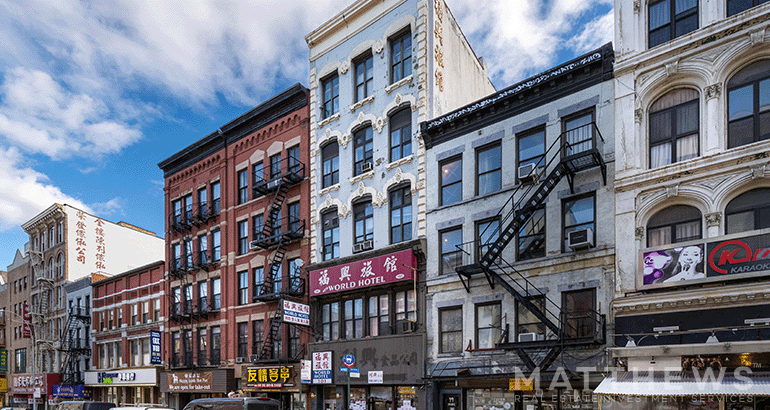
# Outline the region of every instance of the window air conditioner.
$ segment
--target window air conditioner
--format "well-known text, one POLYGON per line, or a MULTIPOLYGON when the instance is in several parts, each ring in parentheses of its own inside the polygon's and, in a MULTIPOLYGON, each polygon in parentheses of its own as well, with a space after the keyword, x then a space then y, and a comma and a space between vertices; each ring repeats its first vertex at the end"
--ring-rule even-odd
POLYGON ((591 228, 586 228, 577 230, 568 233, 568 245, 571 249, 575 250, 582 249, 586 249, 594 246, 593 237, 593 232, 591 228))
POLYGON ((267 185, 267 189, 272 189, 278 187, 281 181, 280 179, 275 179, 277 180, 270 181, 267 185))
POLYGON ((518 168, 518 176, 519 180, 525 180, 530 179, 535 177, 536 173, 536 163, 530 163, 523 165, 518 168))
POLYGON ((369 250, 373 249, 373 240, 368 240, 361 243, 361 249, 362 251, 369 250))
POLYGON ((371 162, 367 162, 362 164, 361 169, 362 172, 367 172, 372 170, 373 169, 373 165, 371 162))
POLYGON ((253 363, 257 363, 259 359, 259 356, 255 354, 250 356, 250 361, 253 363))
POLYGON ((235 362, 237 364, 242 364, 244 362, 244 358, 242 357, 236 357, 235 362))
POLYGON ((544 336, 543 334, 535 333, 520 333, 518 336, 518 342, 528 342, 539 341, 544 340, 544 336))
POLYGON ((407 320, 397 321, 397 333, 407 333, 414 332, 416 329, 416 322, 414 322, 407 320))

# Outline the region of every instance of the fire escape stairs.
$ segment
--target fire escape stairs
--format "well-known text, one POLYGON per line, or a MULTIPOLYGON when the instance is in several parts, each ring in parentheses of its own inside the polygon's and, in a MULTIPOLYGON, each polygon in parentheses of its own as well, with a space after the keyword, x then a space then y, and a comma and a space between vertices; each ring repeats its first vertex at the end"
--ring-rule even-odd
POLYGON ((80 329, 91 325, 91 318, 89 313, 85 308, 79 307, 72 307, 69 313, 66 326, 60 338, 60 345, 59 350, 64 356, 61 366, 60 373, 60 383, 63 385, 74 385, 83 383, 77 364, 84 357, 90 357, 91 350, 87 341, 87 334, 81 340, 80 333, 80 329))
POLYGON ((527 278, 501 257, 503 251, 547 199, 562 179, 567 178, 571 191, 574 191, 574 178, 577 173, 599 167, 606 186, 606 165, 596 145, 601 136, 593 122, 585 127, 590 127, 592 138, 575 141, 569 133, 576 130, 565 131, 550 147, 536 165, 533 184, 520 184, 498 213, 500 224, 489 236, 485 231, 478 236, 490 238, 490 242, 484 243, 479 239, 458 246, 464 261, 455 270, 467 292, 470 292, 470 280, 473 275, 483 273, 491 288, 498 284, 511 294, 518 303, 534 315, 550 332, 550 339, 526 342, 498 343, 497 348, 514 350, 531 372, 538 368, 543 371, 547 370, 560 355, 565 346, 585 346, 604 342, 605 334, 604 316, 592 311, 592 317, 598 329, 598 336, 587 338, 570 337, 577 334, 559 305, 547 299, 548 306, 558 311, 558 314, 538 306, 530 299, 536 289, 527 278), (541 352, 547 348, 546 354, 539 354, 538 363, 533 358, 535 351, 541 352), (539 177, 547 170, 551 170, 541 181, 539 177), (480 256, 473 260, 474 250, 480 256))
POLYGON ((283 305, 280 302, 278 308, 270 319, 270 326, 260 352, 259 360, 265 360, 269 359, 273 350, 274 343, 278 337, 282 326, 283 305))

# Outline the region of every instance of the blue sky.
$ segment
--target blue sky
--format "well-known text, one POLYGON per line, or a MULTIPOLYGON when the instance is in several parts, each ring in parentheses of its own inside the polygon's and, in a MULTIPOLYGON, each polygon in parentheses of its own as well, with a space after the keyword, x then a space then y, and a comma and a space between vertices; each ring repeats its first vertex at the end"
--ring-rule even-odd
MULTIPOLYGON (((0 56, 0 270, 4 270, 28 238, 19 226, 54 202, 67 203, 116 222, 126 221, 164 236, 163 176, 156 164, 297 81, 307 86, 307 48, 303 36, 350 4, 350 0, 272 0, 219 2, 211 0, 151 2, 122 0, 49 2, 36 0, 14 1, 0 0, 0 38, 4 39, 0 56)), ((485 59, 492 82, 500 89, 612 40, 612 0, 445 0, 477 54, 485 59)))

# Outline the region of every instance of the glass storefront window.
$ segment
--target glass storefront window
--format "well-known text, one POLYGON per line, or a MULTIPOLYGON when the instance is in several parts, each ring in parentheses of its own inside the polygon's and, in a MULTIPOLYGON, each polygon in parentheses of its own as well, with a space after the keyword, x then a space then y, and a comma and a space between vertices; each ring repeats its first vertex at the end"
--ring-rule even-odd
POLYGON ((368 410, 388 410, 392 409, 393 398, 392 391, 392 387, 370 387, 370 398, 371 406, 368 410))
POLYGON ((396 402, 397 410, 413 410, 418 408, 417 397, 417 388, 414 386, 396 386, 396 402))
POLYGON ((367 398, 366 389, 365 387, 351 387, 350 389, 349 410, 367 410, 366 402, 367 398))

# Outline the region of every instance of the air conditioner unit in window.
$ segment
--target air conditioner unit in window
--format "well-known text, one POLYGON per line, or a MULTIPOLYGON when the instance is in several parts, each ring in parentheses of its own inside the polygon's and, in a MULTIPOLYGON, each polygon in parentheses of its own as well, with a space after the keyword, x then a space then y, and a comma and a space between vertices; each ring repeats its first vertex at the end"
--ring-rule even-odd
POLYGON ((338 225, 338 218, 335 217, 335 218, 325 220, 324 223, 324 227, 329 227, 334 225, 334 226, 338 225))
POLYGON ((518 342, 528 342, 539 341, 544 340, 544 336, 543 334, 535 333, 520 333, 518 336, 518 342))
POLYGON ((236 364, 240 364, 244 363, 244 358, 242 357, 236 357, 235 362, 236 364))
POLYGON ((356 253, 364 251, 373 249, 373 241, 371 240, 367 240, 353 245, 353 253, 356 253))
POLYGON ((536 163, 530 163, 523 165, 518 168, 518 180, 527 180, 532 179, 537 175, 537 170, 536 163))
POLYGON ((251 355, 250 357, 250 361, 253 363, 257 363, 259 360, 259 355, 251 355))
POLYGON ((593 237, 593 232, 591 228, 586 228, 577 230, 568 233, 568 245, 571 249, 575 250, 582 249, 586 249, 594 246, 593 237))
POLYGON ((267 189, 272 189, 278 187, 281 181, 280 179, 275 179, 277 180, 270 181, 267 185, 267 189))
POLYGON ((365 163, 363 163, 361 167, 361 172, 367 172, 372 170, 373 168, 373 163, 369 162, 365 163))
POLYGON ((410 333, 416 331, 417 325, 417 323, 412 321, 406 320, 401 320, 403 321, 398 321, 396 325, 396 332, 399 333, 410 333))

